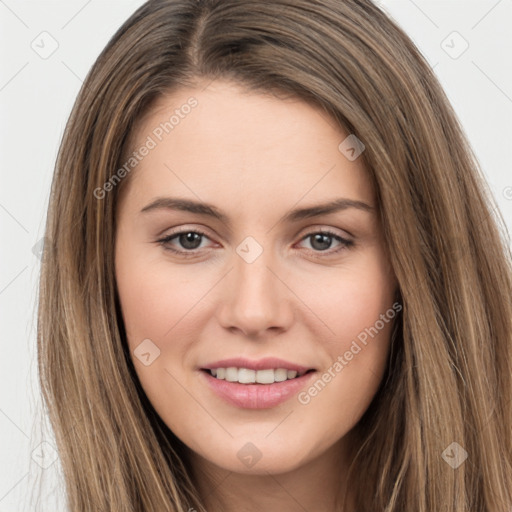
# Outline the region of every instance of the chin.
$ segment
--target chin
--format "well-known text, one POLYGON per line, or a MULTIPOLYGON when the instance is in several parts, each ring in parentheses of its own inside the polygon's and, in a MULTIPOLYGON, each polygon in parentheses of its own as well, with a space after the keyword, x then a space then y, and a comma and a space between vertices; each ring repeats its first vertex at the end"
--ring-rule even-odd
POLYGON ((278 437, 272 442, 263 438, 268 432, 262 436, 261 441, 256 440, 250 441, 245 435, 243 439, 232 439, 224 445, 223 449, 216 448, 215 450, 201 450, 201 457, 219 468, 236 473, 256 475, 277 474, 285 473, 295 470, 308 461, 309 453, 299 441, 285 447, 278 437))

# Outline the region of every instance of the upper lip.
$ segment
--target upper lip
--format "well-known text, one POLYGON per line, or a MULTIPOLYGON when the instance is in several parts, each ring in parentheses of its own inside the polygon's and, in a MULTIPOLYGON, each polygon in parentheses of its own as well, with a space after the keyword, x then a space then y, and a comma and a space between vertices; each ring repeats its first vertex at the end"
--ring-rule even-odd
POLYGON ((314 370, 314 368, 308 367, 274 357, 268 357, 253 361, 253 360, 238 357, 234 358, 225 359, 213 362, 201 367, 201 369, 206 369, 208 370, 220 368, 226 368, 230 367, 245 368, 254 370, 275 369, 282 368, 288 370, 294 370, 299 373, 303 373, 309 370, 314 370))

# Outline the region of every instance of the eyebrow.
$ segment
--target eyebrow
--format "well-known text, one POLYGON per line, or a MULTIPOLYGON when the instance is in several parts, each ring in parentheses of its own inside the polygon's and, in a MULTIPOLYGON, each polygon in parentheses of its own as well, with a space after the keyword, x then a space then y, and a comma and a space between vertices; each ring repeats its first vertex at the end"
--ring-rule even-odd
MULTIPOLYGON (((157 210, 166 209, 184 211, 214 218, 229 226, 230 222, 229 217, 215 206, 210 204, 187 199, 167 197, 161 197, 156 199, 143 208, 140 213, 145 213, 157 210)), ((283 216, 279 222, 286 222, 291 223, 306 219, 329 214, 353 208, 371 213, 375 208, 361 201, 345 198, 340 198, 321 204, 292 210, 283 216)))

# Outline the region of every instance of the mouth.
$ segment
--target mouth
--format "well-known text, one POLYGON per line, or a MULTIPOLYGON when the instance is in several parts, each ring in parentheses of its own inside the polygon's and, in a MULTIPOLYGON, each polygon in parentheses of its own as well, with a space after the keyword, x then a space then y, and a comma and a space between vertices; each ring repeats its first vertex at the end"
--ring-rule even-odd
POLYGON ((199 372, 205 385, 219 397, 228 403, 238 408, 245 409, 269 409, 284 403, 290 399, 311 382, 318 369, 298 364, 275 357, 266 357, 255 361, 241 356, 217 361, 198 367, 199 372))

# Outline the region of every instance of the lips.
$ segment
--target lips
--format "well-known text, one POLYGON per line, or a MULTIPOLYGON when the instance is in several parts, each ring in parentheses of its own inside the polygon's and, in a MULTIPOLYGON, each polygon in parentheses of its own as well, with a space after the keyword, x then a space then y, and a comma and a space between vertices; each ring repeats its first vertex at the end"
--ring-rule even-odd
POLYGON ((288 400, 309 383, 316 372, 315 368, 311 368, 277 358, 266 358, 255 361, 242 358, 233 358, 212 362, 200 368, 200 373, 206 384, 215 394, 231 405, 246 409, 266 409, 274 407, 288 400), (219 368, 223 369, 230 368, 246 369, 250 371, 276 370, 281 369, 292 372, 297 372, 296 376, 287 380, 265 384, 259 383, 240 383, 217 378, 214 375, 219 368))

